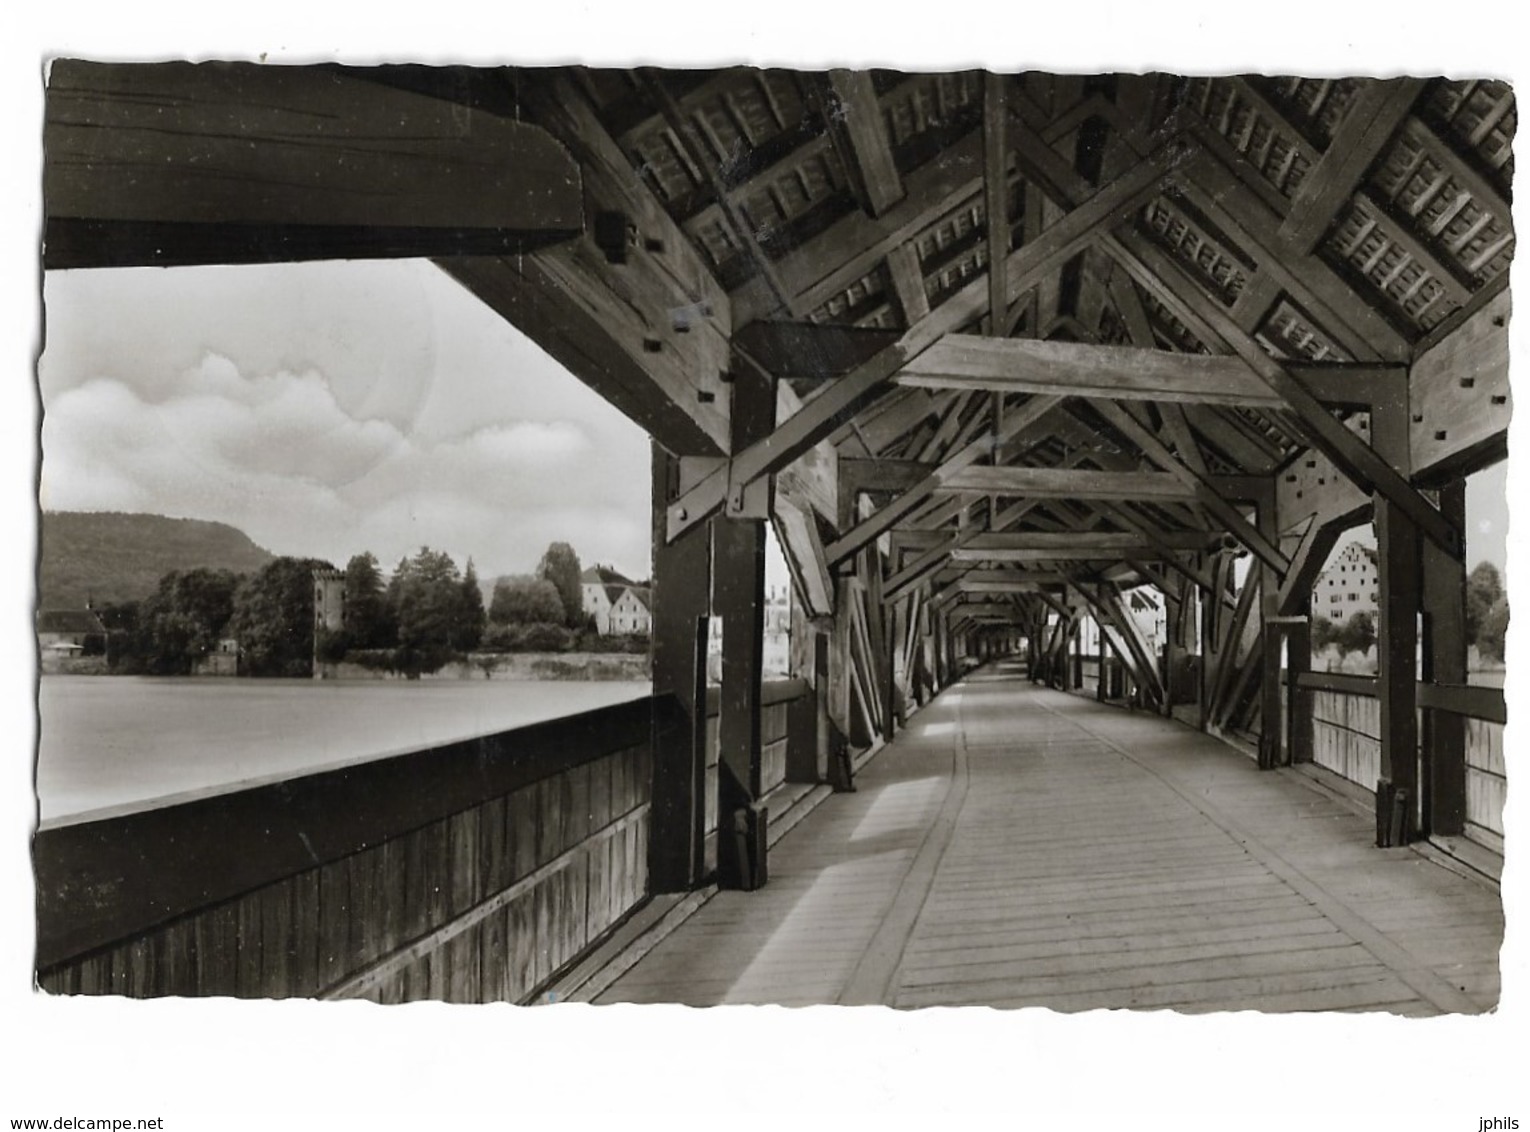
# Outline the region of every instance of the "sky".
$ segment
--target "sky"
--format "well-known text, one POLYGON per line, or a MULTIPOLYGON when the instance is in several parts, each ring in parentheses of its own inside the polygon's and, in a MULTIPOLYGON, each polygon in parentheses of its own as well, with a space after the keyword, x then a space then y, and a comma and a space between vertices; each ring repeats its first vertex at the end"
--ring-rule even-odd
POLYGON ((427 260, 48 272, 44 281, 45 346, 39 368, 43 404, 41 498, 44 509, 140 511, 231 523, 274 554, 315 555, 342 564, 353 554, 371 550, 387 568, 424 545, 449 552, 461 564, 471 555, 481 576, 531 571, 550 541, 569 541, 586 564, 605 562, 639 579, 648 575, 650 552, 649 445, 646 434, 427 260))

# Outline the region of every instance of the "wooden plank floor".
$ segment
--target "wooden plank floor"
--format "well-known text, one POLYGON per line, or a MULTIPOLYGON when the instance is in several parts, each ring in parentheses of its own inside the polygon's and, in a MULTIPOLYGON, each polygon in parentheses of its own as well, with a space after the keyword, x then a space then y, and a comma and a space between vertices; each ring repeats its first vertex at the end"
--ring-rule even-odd
POLYGON ((1181 725, 1029 685, 1013 668, 986 669, 938 697, 858 776, 858 793, 831 797, 772 849, 770 884, 756 893, 722 892, 605 992, 602 1002, 1044 1006, 1061 1012, 1103 1008, 1170 1008, 1182 1011, 1384 1011, 1412 1015, 1480 1012, 1496 1006, 1503 917, 1497 889, 1405 850, 1376 850, 1371 821, 1289 772, 1260 773, 1249 759, 1181 725))

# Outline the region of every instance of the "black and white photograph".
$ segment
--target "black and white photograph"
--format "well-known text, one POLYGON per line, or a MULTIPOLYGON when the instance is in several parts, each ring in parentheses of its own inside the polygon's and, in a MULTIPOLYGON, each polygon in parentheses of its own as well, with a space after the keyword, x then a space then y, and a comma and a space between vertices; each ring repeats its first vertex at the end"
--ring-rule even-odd
POLYGON ((1004 1101, 1013 1116, 1304 1121, 1315 1129, 1402 1118, 1481 1132, 1530 1121, 1508 1052, 1525 1034, 1515 933, 1511 710, 1511 355, 1517 76, 1490 30, 1386 57, 1321 50, 1175 52, 993 43, 981 9, 945 56, 871 49, 791 55, 714 27, 700 52, 554 39, 400 50, 112 47, 56 33, 16 66, 33 89, 20 133, 31 222, 14 244, 36 328, 17 356, 19 521, 34 529, 17 688, 36 728, 12 778, 19 892, 6 945, 26 1017, 73 1068, 29 1087, 20 1127, 239 1126, 282 1103, 174 1098, 247 1065, 251 1081, 389 1077, 400 1063, 367 1042, 416 1040, 436 1104, 382 1113, 383 1126, 492 1108, 449 1068, 454 1057, 548 1058, 565 1104, 612 1073, 600 1112, 680 1115, 646 1090, 705 1088, 711 1112, 790 1114, 799 1080, 843 1114, 891 1109, 903 1089, 933 1112, 1004 1101), (80 1108, 64 1083, 138 1022, 153 1024, 129 1100, 80 1108), (184 1075, 153 1054, 200 1044, 190 1064, 235 1041, 246 1052, 184 1075))

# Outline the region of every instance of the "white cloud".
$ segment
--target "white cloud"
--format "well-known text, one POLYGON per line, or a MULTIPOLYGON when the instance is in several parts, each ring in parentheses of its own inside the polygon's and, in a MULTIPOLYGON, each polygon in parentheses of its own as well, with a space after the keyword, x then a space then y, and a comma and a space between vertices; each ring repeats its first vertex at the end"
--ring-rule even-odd
MULTIPOLYGON (((647 440, 606 406, 582 419, 507 419, 507 404, 469 431, 410 428, 347 411, 326 376, 317 370, 249 372, 227 355, 210 351, 177 373, 143 383, 109 374, 59 384, 45 395, 42 501, 50 509, 147 511, 230 522, 275 552, 321 556, 337 562, 369 549, 387 566, 424 544, 446 550, 461 561, 472 555, 483 574, 530 570, 549 541, 568 540, 589 560, 620 561, 631 571, 646 573, 649 541, 647 440)), ((470 382, 442 380, 433 389, 472 403, 470 382)), ((552 378, 574 384, 565 373, 552 378)))

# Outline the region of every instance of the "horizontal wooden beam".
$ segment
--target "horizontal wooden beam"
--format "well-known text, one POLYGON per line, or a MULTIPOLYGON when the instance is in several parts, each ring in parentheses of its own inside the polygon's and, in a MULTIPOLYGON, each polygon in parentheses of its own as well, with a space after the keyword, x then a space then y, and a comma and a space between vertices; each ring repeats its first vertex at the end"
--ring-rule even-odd
MULTIPOLYGON (((1284 401, 1238 357, 1189 354, 1136 347, 1028 339, 1006 339, 952 334, 935 345, 897 376, 898 384, 943 389, 975 389, 1131 400, 1271 407, 1284 407, 1284 401)), ((1406 381, 1405 365, 1291 365, 1291 374, 1316 394, 1343 403, 1368 403, 1375 395, 1376 383, 1406 381)))
MULTIPOLYGON (((803 410, 777 427, 776 432, 735 455, 726 471, 719 470, 669 506, 666 532, 671 539, 717 510, 728 499, 741 498, 744 486, 782 468, 884 391, 888 380, 943 337, 973 322, 986 311, 988 300, 987 278, 975 278, 886 347, 803 405, 803 410)), ((1160 190, 1164 178, 1185 156, 1167 146, 1163 152, 1142 161, 1009 256, 1006 263, 1008 294, 1019 295, 1053 272, 1093 241, 1099 228, 1132 213, 1160 190)))
POLYGON ((943 477, 938 490, 953 492, 973 492, 1033 498, 1078 499, 1154 499, 1195 500, 1195 488, 1166 473, 1109 472, 1080 469, 972 466, 943 477))
POLYGON ((1507 723, 1506 699, 1503 689, 1483 686, 1437 684, 1420 681, 1417 686, 1417 704, 1422 708, 1446 712, 1499 724, 1507 723))
POLYGON ((950 552, 950 560, 954 562, 1035 563, 1042 562, 1114 559, 1126 554, 1144 558, 1158 554, 1157 549, 1143 540, 1108 548, 1083 545, 1048 548, 991 550, 987 551, 963 547, 950 552))
POLYGON ((831 566, 837 565, 911 513, 918 505, 945 486, 951 476, 957 475, 976 461, 992 454, 996 447, 1035 424, 1057 404, 1058 398, 1036 397, 1006 417, 998 437, 979 437, 943 463, 926 477, 844 534, 826 549, 831 566))
POLYGON ((879 351, 897 340, 899 332, 826 323, 786 320, 757 320, 736 329, 732 339, 735 348, 747 354, 759 366, 776 377, 825 379, 842 377, 864 364, 879 351))
POLYGON ((586 226, 580 171, 573 157, 539 126, 373 82, 339 68, 227 62, 100 63, 60 59, 49 68, 44 129, 44 261, 47 268, 249 262, 517 252, 576 234, 586 226))

